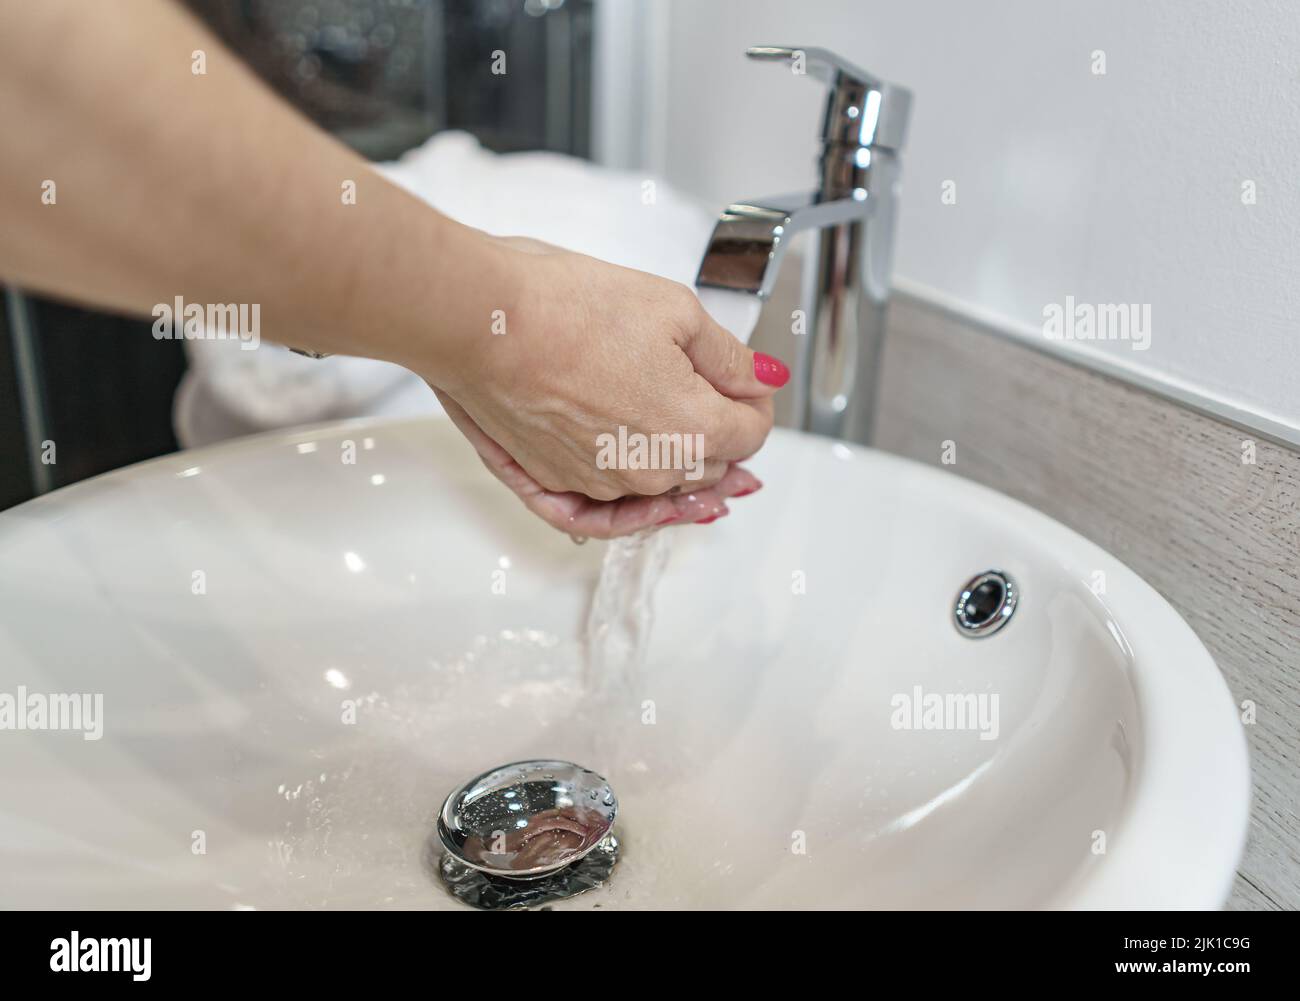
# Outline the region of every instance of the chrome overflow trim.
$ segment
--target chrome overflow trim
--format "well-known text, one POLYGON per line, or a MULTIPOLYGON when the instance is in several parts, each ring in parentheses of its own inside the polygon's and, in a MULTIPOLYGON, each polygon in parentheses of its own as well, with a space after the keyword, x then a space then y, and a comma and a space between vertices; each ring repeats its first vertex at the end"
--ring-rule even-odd
POLYGON ((973 577, 964 584, 955 602, 953 617, 958 632, 969 638, 982 638, 993 635, 1008 624, 1018 605, 1020 593, 1013 579, 1001 570, 989 569, 973 577))

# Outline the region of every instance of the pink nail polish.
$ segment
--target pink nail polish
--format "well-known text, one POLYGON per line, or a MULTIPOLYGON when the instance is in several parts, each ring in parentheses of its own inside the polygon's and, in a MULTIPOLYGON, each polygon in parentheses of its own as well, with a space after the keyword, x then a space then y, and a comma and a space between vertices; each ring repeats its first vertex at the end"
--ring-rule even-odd
POLYGON ((656 527, 664 526, 679 521, 680 515, 675 514, 656 523, 656 527))
POLYGON ((764 353, 756 352, 754 356, 754 369, 756 378, 762 383, 779 388, 785 385, 789 381, 790 372, 786 365, 778 359, 764 353))
POLYGON ((745 497, 755 493, 764 486, 761 482, 755 486, 748 488, 733 495, 733 498, 745 497))

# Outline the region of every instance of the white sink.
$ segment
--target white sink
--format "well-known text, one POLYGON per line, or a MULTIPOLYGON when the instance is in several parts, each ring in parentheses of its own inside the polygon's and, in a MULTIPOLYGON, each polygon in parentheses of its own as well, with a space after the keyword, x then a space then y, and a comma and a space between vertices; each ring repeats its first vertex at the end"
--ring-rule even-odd
POLYGON ((570 759, 603 772, 618 793, 622 856, 609 884, 556 907, 1217 907, 1226 899, 1244 842, 1249 804, 1248 755, 1234 705, 1214 662, 1188 627, 1151 588, 1107 553, 1033 510, 950 474, 871 451, 779 431, 750 466, 768 485, 714 525, 675 527, 638 703, 621 713, 592 713, 581 698, 578 640, 604 546, 579 546, 538 522, 486 472, 450 424, 433 421, 351 424, 263 436, 153 461, 81 484, 0 515, 0 693, 102 693, 104 733, 0 731, 0 904, 12 907, 458 907, 428 870, 428 845, 443 796, 475 773, 525 757, 570 759), (1020 584, 1020 606, 1004 630, 980 640, 960 635, 951 618, 956 593, 971 575, 997 566, 1020 584), (996 740, 971 729, 898 729, 898 697, 920 694, 999 696, 996 740), (346 441, 356 443, 356 463, 341 461, 346 441))

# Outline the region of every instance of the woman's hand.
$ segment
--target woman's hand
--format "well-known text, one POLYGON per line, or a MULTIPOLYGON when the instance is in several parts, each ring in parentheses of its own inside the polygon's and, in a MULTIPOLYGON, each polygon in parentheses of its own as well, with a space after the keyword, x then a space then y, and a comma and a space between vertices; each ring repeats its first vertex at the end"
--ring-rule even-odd
POLYGON ((754 353, 712 319, 685 286, 528 240, 493 240, 501 252, 505 281, 496 287, 513 289, 494 310, 484 298, 481 329, 458 340, 454 359, 429 376, 449 414, 493 472, 551 525, 581 536, 612 537, 670 521, 696 521, 726 514, 724 499, 757 490, 759 481, 734 465, 759 449, 772 425, 771 396, 789 376, 781 362, 754 353), (639 441, 647 445, 646 459, 638 463, 630 448, 619 454, 613 443, 639 441))
POLYGON ((753 493, 763 485, 756 476, 733 464, 717 483, 708 488, 658 496, 631 496, 612 501, 596 501, 578 492, 552 492, 544 489, 498 444, 485 434, 456 401, 435 388, 436 393, 450 417, 478 452, 486 467, 517 495, 531 511, 553 526, 581 538, 592 537, 606 539, 629 534, 648 528, 676 523, 707 523, 729 514, 725 500, 753 493))

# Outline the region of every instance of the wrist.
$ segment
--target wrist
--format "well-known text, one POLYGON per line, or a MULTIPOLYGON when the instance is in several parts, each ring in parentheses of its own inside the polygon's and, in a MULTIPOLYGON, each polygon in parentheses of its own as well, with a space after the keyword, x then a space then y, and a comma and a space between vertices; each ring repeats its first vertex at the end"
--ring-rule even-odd
POLYGON ((485 371, 503 343, 521 297, 523 274, 519 254, 498 238, 440 216, 443 228, 434 276, 427 284, 428 299, 424 316, 415 318, 417 326, 412 335, 423 356, 415 363, 425 365, 422 373, 432 384, 453 393, 486 377, 485 371))
POLYGON ((519 273, 514 254, 496 239, 426 208, 420 221, 422 229, 403 253, 402 274, 393 276, 393 336, 384 358, 407 367, 440 389, 453 393, 478 379, 495 334, 503 334, 518 297, 519 273))
POLYGON ((364 192, 368 209, 361 224, 332 235, 335 245, 346 245, 349 251, 334 261, 351 265, 325 283, 326 294, 291 311, 300 332, 279 338, 298 348, 384 360, 407 367, 434 385, 448 390, 473 378, 485 341, 492 337, 494 314, 509 315, 517 295, 518 269, 508 248, 484 233, 450 219, 406 191, 374 174, 379 184, 364 192))

